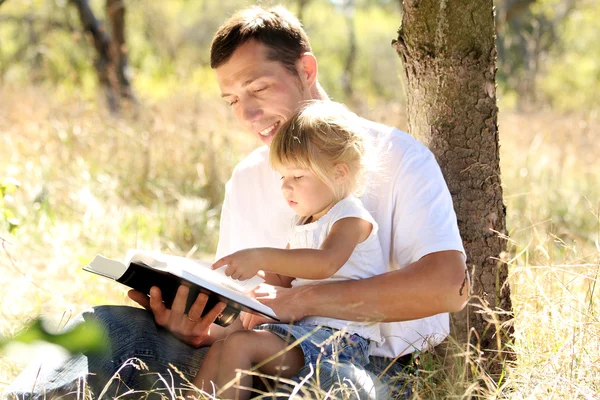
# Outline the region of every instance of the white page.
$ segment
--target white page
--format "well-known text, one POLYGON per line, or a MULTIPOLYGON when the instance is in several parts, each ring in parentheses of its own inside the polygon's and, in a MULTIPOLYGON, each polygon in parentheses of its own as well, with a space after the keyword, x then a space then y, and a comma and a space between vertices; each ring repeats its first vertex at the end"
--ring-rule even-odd
POLYGON ((96 255, 96 256, 89 265, 85 268, 100 275, 116 280, 122 276, 125 272, 127 268, 126 265, 119 261, 107 258, 101 255, 96 255))
POLYGON ((242 305, 260 312, 272 318, 277 319, 275 312, 269 307, 261 303, 260 302, 244 293, 232 288, 227 284, 223 284, 213 283, 208 280, 201 280, 199 277, 184 270, 182 276, 186 280, 193 282, 215 293, 230 299, 242 305))
POLYGON ((167 269, 176 275, 181 276, 184 271, 216 284, 224 286, 241 293, 248 293, 259 285, 265 281, 261 277, 255 276, 247 280, 235 280, 225 275, 226 266, 220 268, 216 270, 212 270, 211 265, 213 264, 200 260, 194 260, 183 257, 163 254, 154 252, 149 252, 138 250, 130 250, 127 254, 126 258, 127 264, 132 261, 139 261, 143 262, 147 265, 160 269, 167 269))

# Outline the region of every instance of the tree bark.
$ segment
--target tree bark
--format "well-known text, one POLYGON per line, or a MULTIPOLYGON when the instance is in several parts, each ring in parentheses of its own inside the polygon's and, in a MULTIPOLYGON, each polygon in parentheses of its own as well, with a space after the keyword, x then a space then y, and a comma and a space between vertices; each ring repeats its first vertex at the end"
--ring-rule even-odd
POLYGON ((119 89, 119 93, 121 97, 137 102, 136 97, 131 86, 130 80, 127 73, 128 69, 128 59, 127 55, 128 51, 125 38, 125 14, 126 8, 123 0, 106 0, 106 14, 110 22, 112 35, 111 46, 119 89))
POLYGON ((505 207, 503 203, 500 176, 495 77, 496 71, 496 56, 493 5, 492 0, 404 0, 402 24, 393 45, 403 61, 407 87, 409 131, 430 148, 437 158, 452 195, 459 226, 467 254, 467 264, 472 273, 472 299, 462 312, 452 315, 452 335, 461 343, 469 342, 483 353, 492 374, 497 373, 505 357, 502 352, 512 332, 511 324, 504 324, 512 318, 510 289, 506 281, 508 273, 505 261, 506 240, 505 207))
POLYGON ((113 59, 110 46, 110 37, 106 32, 103 25, 95 16, 89 4, 89 0, 71 0, 77 10, 85 32, 91 36, 97 53, 97 58, 95 62, 95 66, 100 85, 104 91, 110 111, 114 113, 118 111, 119 107, 116 89, 116 78, 111 70, 113 59))
POLYGON ((97 55, 95 66, 101 87, 104 91, 110 111, 115 114, 120 108, 120 98, 126 98, 136 101, 127 73, 127 50, 124 33, 125 21, 125 6, 122 0, 106 0, 107 16, 111 23, 112 33, 112 38, 106 31, 103 24, 96 18, 89 4, 89 0, 71 0, 77 9, 85 32, 89 34, 92 38, 97 55))

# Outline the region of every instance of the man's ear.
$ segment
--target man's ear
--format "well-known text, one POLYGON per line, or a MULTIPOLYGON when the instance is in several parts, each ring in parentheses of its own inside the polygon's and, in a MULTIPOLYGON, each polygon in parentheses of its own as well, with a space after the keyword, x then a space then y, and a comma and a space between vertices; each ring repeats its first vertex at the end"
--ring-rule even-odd
POLYGON ((335 183, 338 184, 344 184, 349 177, 350 173, 348 165, 345 163, 339 163, 334 166, 335 176, 335 183))
POLYGON ((313 53, 309 52, 303 53, 298 62, 298 72, 302 81, 310 88, 314 85, 317 80, 318 67, 316 58, 313 53))

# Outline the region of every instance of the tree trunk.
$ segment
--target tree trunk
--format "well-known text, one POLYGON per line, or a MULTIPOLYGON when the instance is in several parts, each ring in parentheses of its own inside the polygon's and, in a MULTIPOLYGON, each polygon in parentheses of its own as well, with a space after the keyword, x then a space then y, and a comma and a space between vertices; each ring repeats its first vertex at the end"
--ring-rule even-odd
POLYGON ((128 59, 127 55, 128 51, 125 38, 125 7, 124 0, 106 0, 106 15, 110 22, 112 35, 111 45, 114 62, 119 89, 119 93, 121 97, 136 102, 136 97, 134 93, 127 73, 128 69, 128 59))
POLYGON ((127 67, 127 50, 124 32, 125 22, 124 18, 125 12, 125 6, 122 0, 106 0, 107 17, 111 23, 113 38, 107 33, 103 25, 95 16, 89 4, 89 0, 71 0, 77 9, 84 29, 92 38, 97 54, 95 65, 100 84, 105 93, 109 108, 112 113, 118 112, 120 108, 120 97, 137 101, 126 73, 127 67))
POLYGON ((106 32, 103 25, 95 16, 89 4, 89 0, 71 0, 77 9, 85 32, 91 35, 97 54, 97 58, 95 62, 95 66, 100 84, 105 93, 108 105, 111 112, 117 112, 119 107, 116 86, 117 88, 116 78, 111 70, 113 61, 110 46, 110 37, 106 32))
POLYGON ((505 207, 503 203, 500 176, 495 78, 496 68, 496 56, 493 8, 493 0, 466 0, 450 2, 446 0, 404 0, 403 5, 403 18, 394 47, 403 61, 407 85, 409 131, 430 148, 438 160, 453 198, 459 226, 467 254, 467 263, 472 274, 472 299, 462 312, 452 315, 452 335, 461 343, 469 342, 483 352, 492 373, 496 373, 505 356, 497 350, 506 350, 503 345, 509 340, 512 328, 502 324, 510 319, 512 311, 509 286, 506 281, 508 273, 504 260, 506 247, 505 207))

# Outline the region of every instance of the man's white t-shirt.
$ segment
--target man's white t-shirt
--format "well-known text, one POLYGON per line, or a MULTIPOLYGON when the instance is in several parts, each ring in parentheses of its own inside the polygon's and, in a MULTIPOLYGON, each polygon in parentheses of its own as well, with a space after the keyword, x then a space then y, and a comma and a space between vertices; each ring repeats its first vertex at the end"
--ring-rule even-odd
MULTIPOLYGON (((363 127, 371 135, 376 158, 379 162, 377 170, 370 174, 366 189, 361 199, 365 207, 379 225, 378 233, 384 257, 390 270, 402 268, 433 252, 448 250, 464 251, 450 194, 434 156, 426 147, 404 132, 362 119, 363 127)), ((280 189, 280 175, 269 166, 268 146, 263 146, 253 152, 238 164, 226 186, 226 193, 222 211, 217 259, 242 249, 256 247, 268 247, 285 248, 293 212, 284 199, 280 189)), ((375 356, 396 357, 418 350, 424 350, 441 342, 449 334, 449 317, 447 312, 430 317, 416 320, 381 324, 383 343, 372 345, 370 354, 375 356)))

